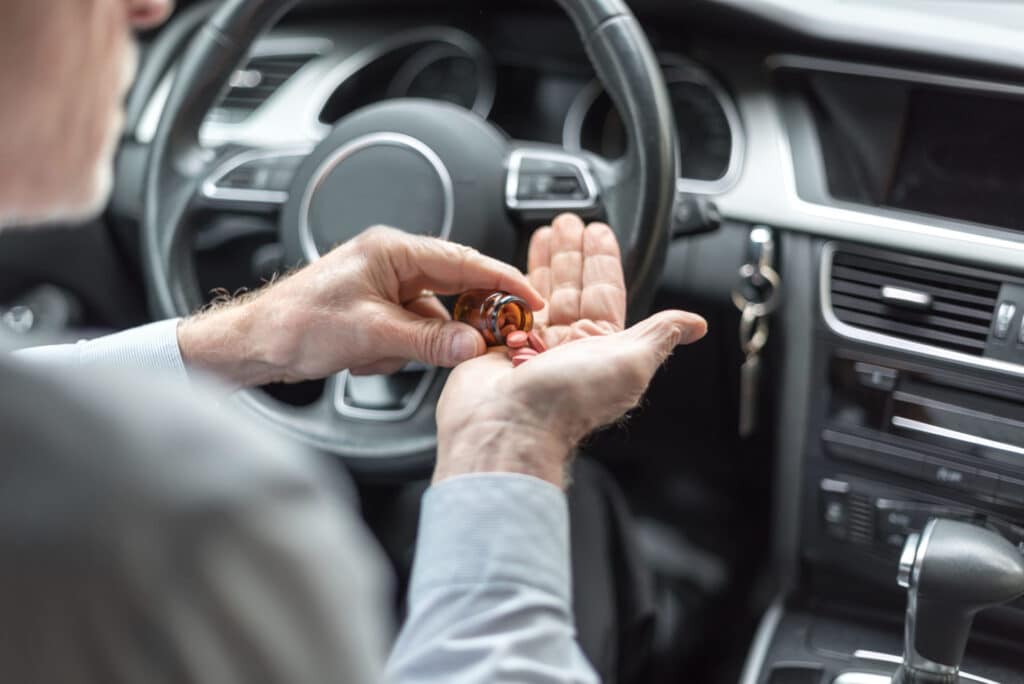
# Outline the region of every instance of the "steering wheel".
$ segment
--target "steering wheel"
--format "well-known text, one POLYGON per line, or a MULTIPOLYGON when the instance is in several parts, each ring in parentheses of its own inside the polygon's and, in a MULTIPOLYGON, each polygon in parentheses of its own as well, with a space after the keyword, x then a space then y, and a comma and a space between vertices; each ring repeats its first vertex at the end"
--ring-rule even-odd
MULTIPOLYGON (((231 147, 212 154, 199 143, 199 128, 259 35, 270 28, 296 0, 224 0, 204 24, 184 52, 150 150, 144 187, 143 258, 151 309, 160 318, 187 315, 203 304, 190 247, 195 211, 240 212, 235 184, 223 182, 231 170, 250 164, 291 173, 286 192, 264 193, 264 201, 278 204, 280 238, 289 264, 310 260, 370 225, 382 223, 448 238, 510 262, 521 247, 521 229, 565 211, 606 218, 620 240, 631 308, 636 310, 649 300, 663 266, 676 177, 676 135, 671 107, 658 63, 639 23, 622 0, 557 0, 576 26, 595 71, 623 117, 628 135, 627 155, 615 161, 546 144, 511 140, 478 115, 450 104, 413 98, 386 100, 345 115, 312 150, 231 147)), ((352 469, 378 474, 407 475, 430 467, 436 446, 435 407, 445 374, 428 369, 402 384, 402 405, 379 410, 351 401, 351 394, 388 390, 386 378, 378 386, 354 388, 346 373, 327 380, 322 399, 307 407, 289 406, 256 389, 237 393, 236 400, 270 424, 314 447, 340 455, 352 469)))

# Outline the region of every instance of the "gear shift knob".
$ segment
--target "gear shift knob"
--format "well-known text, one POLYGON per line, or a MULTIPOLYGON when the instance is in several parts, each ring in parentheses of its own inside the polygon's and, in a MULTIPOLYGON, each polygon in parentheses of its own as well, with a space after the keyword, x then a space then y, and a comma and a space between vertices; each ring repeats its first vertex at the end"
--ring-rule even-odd
POLYGON ((899 583, 908 589, 904 661, 893 680, 894 684, 955 684, 974 616, 979 610, 1007 602, 1024 594, 1024 557, 1016 547, 994 532, 969 524, 943 519, 931 519, 920 535, 908 537, 900 559, 899 583))

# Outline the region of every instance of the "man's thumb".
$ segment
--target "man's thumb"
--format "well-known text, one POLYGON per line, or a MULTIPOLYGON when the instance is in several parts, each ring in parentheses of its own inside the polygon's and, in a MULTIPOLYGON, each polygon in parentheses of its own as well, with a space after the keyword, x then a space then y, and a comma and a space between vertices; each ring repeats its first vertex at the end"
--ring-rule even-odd
POLYGON ((653 346, 657 351, 666 356, 678 345, 692 343, 702 338, 707 333, 707 322, 701 317, 692 313, 676 310, 665 310, 657 313, 631 327, 627 332, 632 336, 653 346))
POLYGON ((425 364, 446 367, 451 367, 485 353, 486 345, 482 336, 474 329, 464 323, 434 319, 424 319, 407 324, 407 338, 411 347, 405 354, 425 364))

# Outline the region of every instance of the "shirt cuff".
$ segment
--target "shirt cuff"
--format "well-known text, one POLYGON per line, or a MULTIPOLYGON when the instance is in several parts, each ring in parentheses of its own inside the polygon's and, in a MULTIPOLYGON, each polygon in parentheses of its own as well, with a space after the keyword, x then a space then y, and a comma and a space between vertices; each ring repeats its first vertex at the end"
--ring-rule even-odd
POLYGON ((178 344, 177 327, 180 319, 168 319, 91 340, 84 340, 72 345, 59 345, 29 348, 17 352, 18 358, 26 361, 52 365, 67 364, 82 368, 89 367, 118 368, 166 373, 185 381, 188 377, 178 344))
POLYGON ((431 487, 423 497, 416 554, 410 586, 410 603, 414 605, 419 597, 436 588, 455 585, 510 583, 530 586, 554 595, 568 603, 571 599, 571 581, 568 508, 564 492, 550 483, 531 476, 509 473, 478 473, 454 477, 431 487))

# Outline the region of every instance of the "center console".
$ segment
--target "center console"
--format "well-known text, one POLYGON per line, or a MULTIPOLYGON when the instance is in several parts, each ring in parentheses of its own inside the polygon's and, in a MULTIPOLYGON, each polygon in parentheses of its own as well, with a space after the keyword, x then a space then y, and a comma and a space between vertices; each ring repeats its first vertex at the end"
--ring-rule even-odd
MULTIPOLYGON (((780 436, 779 535, 794 537, 780 552, 792 557, 787 590, 766 617, 748 661, 743 684, 881 684, 890 682, 904 656, 904 618, 908 592, 896 584, 901 560, 933 519, 957 521, 965 539, 990 538, 1006 544, 1013 558, 1024 552, 1024 279, 1019 274, 985 269, 966 258, 958 264, 849 243, 824 242, 794 236, 807 250, 789 249, 790 282, 805 282, 799 271, 814 271, 815 292, 787 292, 794 312, 786 325, 787 345, 800 346, 793 336, 810 335, 786 363, 781 402, 804 393, 804 407, 779 407, 802 434, 780 436)), ((1024 683, 1024 601, 983 611, 975 623, 959 675, 938 681, 1024 683)), ((964 543, 962 564, 952 543, 950 567, 971 567, 981 552, 964 543)), ((965 574, 943 590, 954 603, 969 584, 965 574)))

